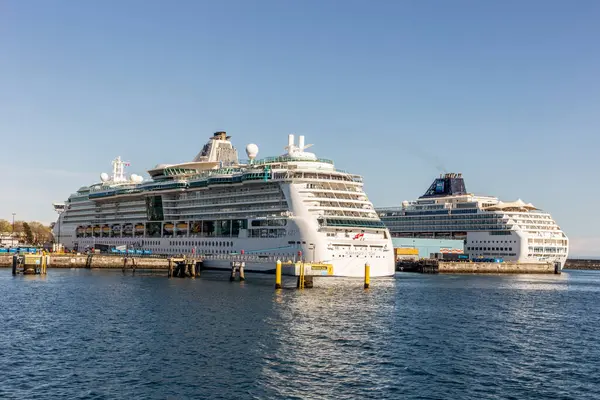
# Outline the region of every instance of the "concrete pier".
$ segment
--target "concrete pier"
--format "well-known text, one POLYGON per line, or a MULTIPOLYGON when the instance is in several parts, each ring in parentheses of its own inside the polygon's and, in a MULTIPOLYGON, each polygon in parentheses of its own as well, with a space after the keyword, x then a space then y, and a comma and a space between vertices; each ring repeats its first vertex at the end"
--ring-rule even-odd
POLYGON ((600 259, 568 259, 563 269, 593 270, 600 270, 600 259))
MULTIPOLYGON (((47 257, 47 266, 51 268, 95 268, 118 269, 122 269, 124 262, 124 256, 118 256, 98 254, 88 255, 82 254, 78 255, 50 253, 47 257)), ((130 257, 127 266, 130 267, 133 258, 135 258, 135 263, 136 269, 149 269, 168 270, 168 257, 130 257)), ((12 263, 13 254, 2 254, 0 257, 0 267, 10 267, 12 263)))
POLYGON ((397 270, 405 272, 434 273, 487 273, 532 274, 560 274, 560 269, 553 263, 529 263, 507 262, 497 263, 475 262, 446 262, 433 259, 425 259, 417 261, 406 261, 397 263, 397 270))

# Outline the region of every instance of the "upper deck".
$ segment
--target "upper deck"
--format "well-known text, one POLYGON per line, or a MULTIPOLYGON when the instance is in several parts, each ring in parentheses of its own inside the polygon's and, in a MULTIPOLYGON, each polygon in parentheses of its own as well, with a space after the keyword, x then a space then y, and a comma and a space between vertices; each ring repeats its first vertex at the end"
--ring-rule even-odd
POLYGON ((425 231, 434 232, 488 230, 561 231, 559 227, 549 213, 539 209, 530 203, 525 203, 520 199, 509 202, 504 202, 493 196, 484 196, 468 193, 461 174, 447 174, 436 178, 425 194, 414 201, 403 201, 401 207, 376 207, 379 216, 393 232, 416 232, 425 231))
POLYGON ((313 154, 305 151, 310 145, 304 145, 304 136, 300 136, 298 144, 294 144, 294 135, 289 135, 285 155, 255 159, 259 148, 253 144, 246 145, 246 153, 250 159, 242 161, 238 160, 237 153, 225 132, 216 132, 198 155, 190 162, 175 164, 160 164, 147 171, 152 180, 145 182, 136 174, 126 179, 123 166, 129 165, 118 158, 113 162, 113 174, 111 178, 106 174, 101 175, 102 182, 82 188, 69 198, 85 198, 93 200, 100 200, 122 196, 135 196, 146 195, 150 192, 178 191, 215 185, 242 184, 249 182, 273 181, 282 182, 326 180, 348 182, 349 184, 362 185, 362 177, 343 170, 336 169, 333 160, 317 157, 313 154))

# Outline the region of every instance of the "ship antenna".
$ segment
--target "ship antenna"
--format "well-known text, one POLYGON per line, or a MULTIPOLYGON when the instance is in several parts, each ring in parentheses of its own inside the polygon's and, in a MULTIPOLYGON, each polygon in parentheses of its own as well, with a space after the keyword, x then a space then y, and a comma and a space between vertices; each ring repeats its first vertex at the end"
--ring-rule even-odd
POLYGON ((116 182, 122 182, 126 181, 125 176, 124 170, 124 166, 129 166, 130 164, 131 163, 122 161, 120 156, 116 156, 118 157, 112 162, 113 166, 113 181, 116 182))

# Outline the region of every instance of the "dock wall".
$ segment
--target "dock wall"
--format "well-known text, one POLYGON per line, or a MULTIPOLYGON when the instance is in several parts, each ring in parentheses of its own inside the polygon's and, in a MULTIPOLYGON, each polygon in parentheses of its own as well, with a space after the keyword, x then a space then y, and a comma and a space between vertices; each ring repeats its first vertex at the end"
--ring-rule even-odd
POLYGON ((563 269, 568 269, 589 270, 600 270, 600 259, 568 259, 563 269))
MULTIPOLYGON (((509 262, 499 263, 459 262, 447 262, 441 261, 435 266, 427 266, 427 268, 440 273, 544 273, 549 274, 554 272, 554 267, 552 263, 513 263, 509 262)), ((48 268, 84 268, 88 266, 88 255, 64 255, 50 254, 48 268)), ((91 268, 123 268, 123 257, 110 255, 94 254, 91 260, 91 268)), ((168 270, 168 257, 135 257, 136 268, 168 270)), ((567 260, 564 269, 600 269, 600 260, 567 260)), ((0 254, 0 267, 12 267, 12 254, 0 254)), ((131 267, 130 261, 127 267, 131 267)))
POLYGON ((525 263, 509 262, 495 263, 473 262, 464 262, 442 261, 434 259, 423 259, 416 261, 402 260, 396 263, 396 267, 398 271, 425 273, 449 273, 496 274, 548 274, 561 273, 555 269, 554 263, 525 263))
POLYGON ((553 263, 510 263, 512 262, 494 263, 468 262, 439 262, 438 269, 439 273, 514 273, 526 273, 530 274, 534 273, 547 274, 555 274, 555 269, 553 263))
MULTIPOLYGON (((88 255, 49 255, 48 268, 85 268, 88 264, 88 255)), ((119 256, 100 255, 96 254, 91 258, 91 268, 123 268, 123 257, 119 256)), ((135 257, 136 268, 151 269, 168 269, 168 259, 165 257, 135 257)), ((0 255, 0 267, 12 267, 12 255, 3 255, 0 255)), ((127 267, 131 267, 131 262, 129 262, 127 267)))

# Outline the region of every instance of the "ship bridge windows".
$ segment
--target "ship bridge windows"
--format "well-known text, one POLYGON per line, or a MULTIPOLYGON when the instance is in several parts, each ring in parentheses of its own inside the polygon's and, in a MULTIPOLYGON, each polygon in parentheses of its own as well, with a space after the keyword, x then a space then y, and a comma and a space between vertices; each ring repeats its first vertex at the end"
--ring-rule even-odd
POLYGON ((382 221, 376 220, 371 221, 367 220, 343 219, 331 218, 327 218, 323 220, 325 226, 332 226, 355 227, 378 228, 386 228, 382 221))
POLYGON ((454 209, 456 210, 452 210, 451 214, 466 214, 477 213, 477 209, 454 209))
POLYGON ((251 226, 254 227, 275 226, 286 226, 287 224, 287 219, 264 219, 262 220, 255 220, 251 221, 251 226))
POLYGON ((476 202, 458 202, 453 206, 458 209, 477 208, 478 203, 476 202))
POLYGON ((443 209, 442 210, 438 210, 418 211, 406 211, 405 214, 407 216, 414 216, 419 215, 417 216, 436 215, 447 215, 449 214, 449 210, 443 209))
POLYGON ((262 228, 258 229, 248 229, 248 238, 270 238, 285 237, 287 233, 285 229, 273 229, 262 228))

